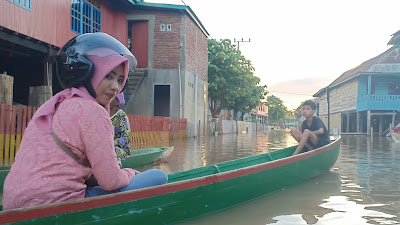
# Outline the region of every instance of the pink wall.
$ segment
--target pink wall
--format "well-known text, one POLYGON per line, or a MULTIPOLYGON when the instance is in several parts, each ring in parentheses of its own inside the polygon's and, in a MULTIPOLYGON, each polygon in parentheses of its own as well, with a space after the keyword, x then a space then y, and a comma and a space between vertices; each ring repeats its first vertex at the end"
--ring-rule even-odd
MULTIPOLYGON (((60 47, 77 34, 71 30, 70 0, 33 0, 31 11, 25 9, 6 0, 0 0, 0 26, 53 45, 60 47)), ((106 1, 100 1, 101 3, 100 7, 102 19, 101 22, 101 31, 109 34, 120 40, 123 44, 127 45, 128 31, 126 14, 121 12, 114 12, 108 7, 109 3, 106 1)))

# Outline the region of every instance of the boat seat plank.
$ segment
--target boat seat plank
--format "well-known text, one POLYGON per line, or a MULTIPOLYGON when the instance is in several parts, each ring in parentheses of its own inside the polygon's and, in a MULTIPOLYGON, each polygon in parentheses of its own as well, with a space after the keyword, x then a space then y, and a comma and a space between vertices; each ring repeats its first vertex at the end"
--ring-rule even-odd
POLYGON ((221 172, 218 166, 219 165, 214 164, 216 165, 212 165, 216 168, 218 174, 219 173, 221 172))

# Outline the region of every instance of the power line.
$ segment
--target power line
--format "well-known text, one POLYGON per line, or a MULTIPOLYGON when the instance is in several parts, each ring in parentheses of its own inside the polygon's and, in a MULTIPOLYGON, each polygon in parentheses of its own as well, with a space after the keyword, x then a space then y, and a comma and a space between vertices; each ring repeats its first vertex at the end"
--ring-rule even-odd
POLYGON ((312 94, 307 94, 293 93, 287 92, 275 91, 267 90, 270 92, 279 93, 288 94, 299 95, 308 96, 312 96, 312 94))
POLYGON ((237 49, 239 50, 240 43, 250 42, 250 37, 248 41, 244 40, 243 41, 243 37, 241 40, 236 40, 236 38, 234 38, 234 42, 235 42, 239 43, 237 45, 237 49))

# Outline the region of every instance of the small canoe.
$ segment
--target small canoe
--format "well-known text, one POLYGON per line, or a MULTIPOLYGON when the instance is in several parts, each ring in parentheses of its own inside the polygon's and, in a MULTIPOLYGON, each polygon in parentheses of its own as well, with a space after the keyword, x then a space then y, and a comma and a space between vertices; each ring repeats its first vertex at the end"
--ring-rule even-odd
MULTIPOLYGON (((123 168, 136 168, 153 163, 159 160, 164 159, 170 156, 174 148, 173 146, 169 147, 152 148, 135 150, 131 151, 131 156, 126 157, 122 165, 123 168)), ((3 191, 3 187, 5 178, 9 172, 10 168, 11 167, 0 167, 0 195, 3 191)))
POLYGON ((172 146, 170 147, 152 148, 136 150, 131 151, 131 156, 125 158, 125 159, 122 165, 123 168, 136 168, 153 163, 159 160, 164 159, 170 156, 175 147, 172 146))
POLYGON ((169 174, 169 180, 167 184, 158 186, 84 199, 0 212, 0 224, 8 223, 23 224, 151 224, 171 224, 186 220, 223 209, 251 200, 286 187, 298 184, 317 176, 330 170, 338 158, 340 147, 340 137, 338 139, 323 147, 294 156, 292 156, 296 146, 245 158, 225 162, 180 172, 169 174))
POLYGON ((395 133, 392 129, 391 131, 391 136, 394 142, 396 143, 400 143, 400 133, 395 133))

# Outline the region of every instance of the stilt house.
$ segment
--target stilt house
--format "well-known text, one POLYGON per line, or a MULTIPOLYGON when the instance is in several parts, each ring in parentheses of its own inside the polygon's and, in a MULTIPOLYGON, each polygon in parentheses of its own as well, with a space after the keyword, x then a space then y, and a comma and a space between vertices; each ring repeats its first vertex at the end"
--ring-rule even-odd
POLYGON ((371 135, 371 131, 384 136, 391 128, 399 123, 398 117, 400 109, 400 30, 391 36, 393 36, 387 45, 392 45, 388 50, 364 62, 358 66, 345 72, 325 88, 323 88, 313 95, 321 98, 318 107, 319 115, 332 134, 332 129, 337 128, 342 133, 354 133, 371 135))

